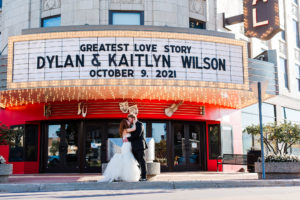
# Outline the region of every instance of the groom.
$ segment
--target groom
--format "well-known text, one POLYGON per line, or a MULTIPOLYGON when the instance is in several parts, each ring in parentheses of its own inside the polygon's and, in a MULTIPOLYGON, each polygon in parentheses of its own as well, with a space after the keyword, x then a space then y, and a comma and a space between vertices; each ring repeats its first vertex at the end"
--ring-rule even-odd
MULTIPOLYGON (((145 155, 144 150, 148 148, 147 147, 144 136, 144 128, 142 122, 138 121, 136 123, 136 130, 133 132, 131 132, 131 137, 128 137, 128 139, 131 143, 132 147, 132 152, 139 165, 141 169, 141 177, 140 181, 147 181, 146 176, 146 166, 145 155)), ((128 120, 132 125, 135 119, 137 120, 137 117, 133 114, 129 114, 128 116, 128 120)))

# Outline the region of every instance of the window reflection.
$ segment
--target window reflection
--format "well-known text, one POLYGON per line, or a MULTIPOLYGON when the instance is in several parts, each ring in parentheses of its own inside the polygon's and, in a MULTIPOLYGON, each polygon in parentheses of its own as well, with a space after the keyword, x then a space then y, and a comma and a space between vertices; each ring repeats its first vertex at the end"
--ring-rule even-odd
POLYGON ((101 148, 102 144, 101 137, 101 128, 96 126, 89 126, 87 130, 86 147, 86 157, 85 157, 87 165, 91 167, 100 167, 101 165, 101 148))
POLYGON ((209 132, 209 159, 217 159, 220 154, 221 154, 220 147, 220 125, 210 125, 208 126, 209 132))
POLYGON ((189 130, 189 143, 190 153, 189 160, 190 164, 195 164, 199 165, 200 163, 200 157, 199 159, 200 153, 200 141, 201 127, 198 125, 190 125, 189 130))
POLYGON ((61 129, 61 125, 49 125, 48 128, 48 165, 50 166, 54 166, 58 165, 58 164, 60 160, 59 148, 60 140, 59 133, 61 129))
POLYGON ((18 126, 13 126, 12 128, 15 132, 16 130, 16 134, 13 140, 10 145, 9 160, 10 162, 23 161, 24 161, 24 131, 25 133, 24 126, 22 125, 18 126))
POLYGON ((174 160, 174 165, 184 165, 185 163, 185 157, 186 153, 185 144, 184 125, 182 124, 174 124, 174 151, 175 155, 174 160))
POLYGON ((127 12, 111 11, 111 16, 110 14, 111 19, 110 24, 115 25, 143 25, 143 21, 142 17, 143 13, 141 12, 127 12))
POLYGON ((53 16, 55 17, 50 17, 42 19, 42 27, 56 27, 61 25, 61 17, 59 16, 53 16))
POLYGON ((155 160, 161 164, 161 166, 167 166, 167 147, 166 140, 167 134, 166 123, 152 123, 152 137, 154 138, 155 144, 155 160))

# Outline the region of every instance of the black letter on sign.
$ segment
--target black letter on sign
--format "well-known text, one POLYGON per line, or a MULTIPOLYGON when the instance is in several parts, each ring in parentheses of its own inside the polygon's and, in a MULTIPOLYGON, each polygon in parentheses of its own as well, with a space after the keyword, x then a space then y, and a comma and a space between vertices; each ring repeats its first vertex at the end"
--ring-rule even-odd
POLYGON ((74 67, 73 62, 71 56, 72 55, 67 55, 66 62, 65 60, 64 68, 66 68, 68 66, 74 67))
POLYGON ((93 54, 92 65, 95 66, 101 66, 101 63, 99 61, 97 57, 100 55, 98 54, 93 54))
POLYGON ((45 64, 45 59, 43 57, 39 56, 37 58, 37 69, 41 69, 44 68, 45 64), (42 60, 42 64, 41 62, 42 60))
POLYGON ((206 57, 204 59, 204 63, 208 66, 202 66, 206 69, 210 69, 210 63, 207 61, 210 61, 210 58, 206 57))
POLYGON ((116 54, 109 54, 109 66, 113 66, 112 65, 113 62, 114 66, 118 66, 117 65, 115 60, 116 54))

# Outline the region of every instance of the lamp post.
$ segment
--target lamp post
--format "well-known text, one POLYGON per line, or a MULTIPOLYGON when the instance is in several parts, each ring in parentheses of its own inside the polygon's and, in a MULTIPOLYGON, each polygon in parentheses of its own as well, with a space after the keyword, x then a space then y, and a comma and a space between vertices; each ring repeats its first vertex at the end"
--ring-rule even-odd
POLYGON ((262 179, 265 179, 265 167, 264 150, 263 132, 262 114, 262 97, 266 90, 268 85, 268 81, 267 80, 262 83, 261 82, 257 82, 257 86, 256 84, 251 84, 252 91, 253 91, 255 95, 258 99, 259 115, 260 133, 261 150, 262 170, 262 179))
POLYGON ((261 149, 261 155, 262 171, 262 179, 265 179, 265 167, 264 150, 263 134, 263 130, 262 115, 262 97, 261 86, 261 82, 259 82, 257 83, 258 95, 258 99, 259 113, 260 129, 260 133, 261 149))

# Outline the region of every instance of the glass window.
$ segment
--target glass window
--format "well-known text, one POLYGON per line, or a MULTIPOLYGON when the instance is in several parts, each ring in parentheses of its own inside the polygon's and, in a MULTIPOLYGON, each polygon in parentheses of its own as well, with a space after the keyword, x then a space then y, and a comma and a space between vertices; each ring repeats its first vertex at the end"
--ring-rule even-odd
POLYGON ((9 158, 9 162, 24 161, 24 125, 20 125, 18 126, 14 126, 10 127, 15 131, 16 131, 16 135, 10 146, 9 158))
POLYGON ((206 23, 202 21, 190 18, 189 21, 189 26, 190 28, 201 29, 206 29, 206 23))
POLYGON ((299 33, 299 25, 298 21, 294 20, 293 21, 293 26, 294 30, 295 38, 296 47, 300 48, 299 33))
POLYGON ((184 131, 184 125, 180 123, 177 123, 173 125, 174 131, 174 139, 173 143, 174 147, 174 166, 176 166, 185 165, 186 161, 185 159, 186 151, 186 147, 185 143, 186 143, 184 131))
POLYGON ((214 124, 216 125, 208 125, 209 141, 209 159, 217 159, 221 154, 221 150, 220 145, 221 147, 220 140, 220 125, 218 124, 214 124))
POLYGON ((108 138, 119 138, 121 137, 119 131, 120 123, 118 122, 110 122, 112 123, 108 123, 108 128, 107 130, 108 134, 108 138))
POLYGON ((300 93, 300 65, 296 65, 296 77, 298 85, 298 90, 300 93))
POLYGON ((284 30, 282 30, 281 33, 281 38, 282 40, 286 40, 286 35, 284 30))
POLYGON ((291 122, 300 123, 300 111, 292 109, 286 108, 287 107, 282 107, 283 111, 282 109, 283 119, 291 122))
POLYGON ((221 138, 222 154, 233 154, 233 142, 232 127, 228 126, 222 126, 221 138))
POLYGON ((60 141, 60 137, 61 125, 57 125, 49 125, 48 128, 48 166, 51 166, 56 167, 59 163, 61 158, 60 157, 59 147, 60 141))
POLYGON ((280 58, 280 65, 281 71, 283 74, 284 81, 285 87, 285 88, 289 89, 288 80, 288 76, 287 63, 286 59, 282 58, 280 58))
POLYGON ((38 143, 38 126, 36 125, 25 125, 25 161, 37 161, 38 143))
POLYGON ((2 0, 0 0, 0 10, 2 7, 2 0))
POLYGON ((130 12, 114 11, 110 11, 110 19, 109 24, 116 25, 144 25, 144 19, 143 12, 130 12))
POLYGON ((152 137, 154 138, 155 144, 155 160, 161 164, 161 166, 167 166, 167 127, 166 123, 152 123, 152 137))
POLYGON ((102 128, 98 126, 94 125, 88 125, 86 134, 86 138, 85 151, 86 149, 85 156, 86 164, 91 167, 101 167, 101 152, 103 151, 102 147, 103 147, 101 138, 103 133, 102 132, 102 128))
POLYGON ((52 16, 54 17, 50 17, 42 19, 42 27, 56 27, 61 25, 61 16, 52 16))
MULTIPOLYGON (((255 105, 252 105, 242 109, 242 127, 243 129, 250 125, 258 125, 259 123, 258 108, 258 104, 253 104, 255 105)), ((271 104, 266 103, 262 103, 262 113, 263 119, 262 117, 263 124, 272 123, 276 122, 276 113, 275 106, 271 104)), ((257 137, 253 137, 244 131, 242 135, 243 141, 243 153, 246 154, 251 148, 252 147, 256 149, 260 149, 259 136, 257 137)))
POLYGON ((12 126, 11 128, 16 131, 16 135, 14 140, 13 140, 11 146, 10 144, 9 162, 28 161, 37 161, 38 143, 38 126, 36 125, 18 125, 16 126, 12 126))

